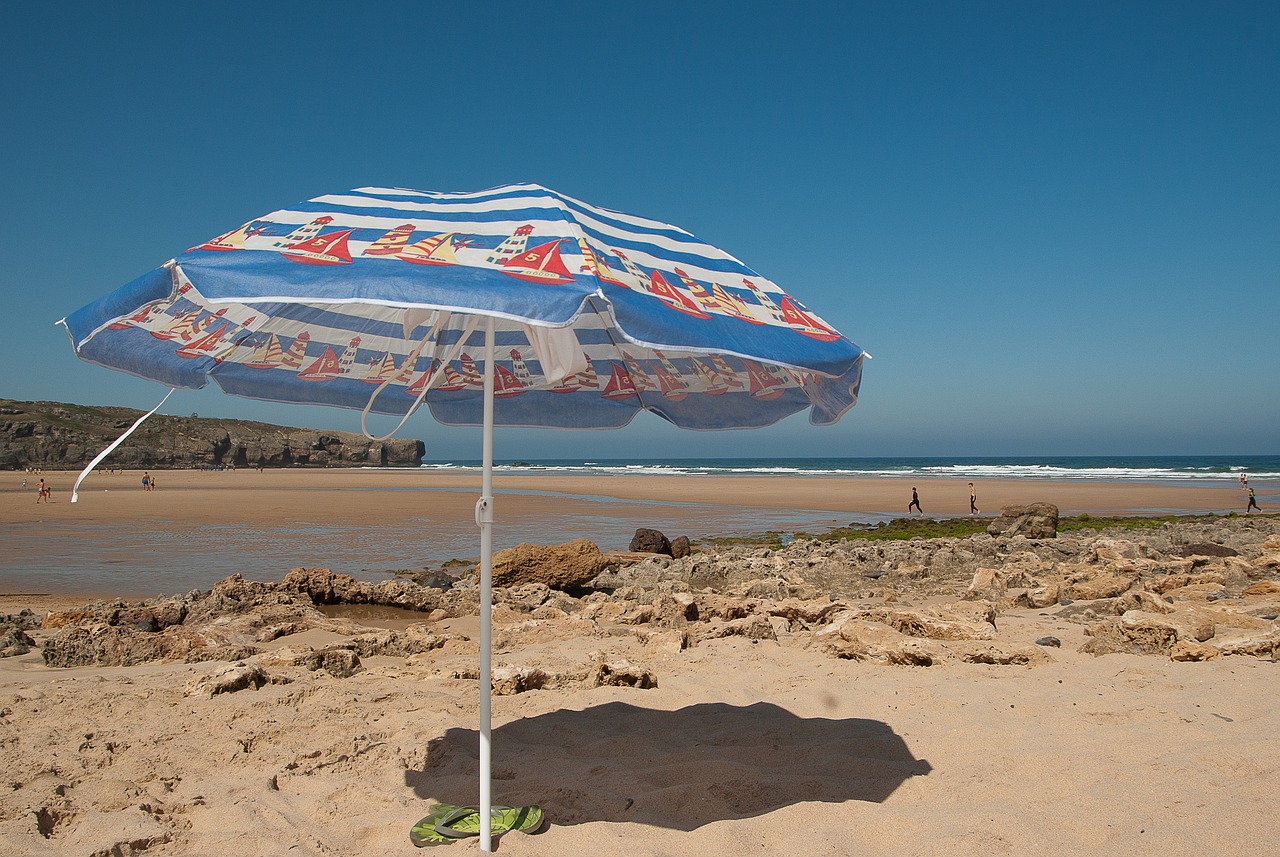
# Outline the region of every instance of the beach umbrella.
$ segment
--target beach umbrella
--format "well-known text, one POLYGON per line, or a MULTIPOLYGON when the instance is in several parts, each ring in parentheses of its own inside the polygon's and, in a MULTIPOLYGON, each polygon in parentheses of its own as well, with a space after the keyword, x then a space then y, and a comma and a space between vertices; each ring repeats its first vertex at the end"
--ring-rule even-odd
POLYGON ((834 424, 857 400, 865 353, 800 301, 735 258, 675 226, 598 207, 536 185, 522 183, 469 194, 366 187, 319 197, 260 217, 205 242, 62 319, 78 357, 177 388, 203 388, 211 379, 228 394, 269 401, 332 405, 360 410, 365 433, 370 412, 406 418, 423 404, 444 425, 482 426, 482 483, 475 516, 480 529, 481 651, 481 848, 490 850, 490 572, 495 509, 492 493, 492 432, 494 425, 594 429, 622 427, 644 410, 683 428, 702 430, 764 427, 803 410, 815 425, 834 424))

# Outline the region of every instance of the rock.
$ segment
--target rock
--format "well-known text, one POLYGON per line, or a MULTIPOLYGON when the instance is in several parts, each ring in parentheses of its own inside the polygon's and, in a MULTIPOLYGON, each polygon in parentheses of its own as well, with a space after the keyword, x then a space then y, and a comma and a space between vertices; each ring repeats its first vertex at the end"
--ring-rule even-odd
POLYGON ((595 544, 585 539, 576 539, 567 543, 549 546, 525 544, 497 552, 493 557, 492 578, 494 587, 509 587, 524 583, 541 583, 553 589, 564 590, 584 586, 613 565, 613 561, 601 552, 595 544))
POLYGON ((1057 636, 1048 635, 1035 640, 1035 645, 1047 647, 1052 647, 1057 648, 1061 646, 1061 641, 1057 636))
POLYGON ((691 555, 690 544, 688 537, 682 535, 671 541, 671 556, 676 559, 681 559, 691 555))
POLYGON ((624 660, 616 661, 600 661, 587 682, 593 687, 608 686, 625 686, 643 689, 652 689, 658 686, 656 675, 650 670, 635 666, 624 660))
POLYGON ((1191 640, 1179 640, 1170 651, 1170 658, 1175 661, 1191 662, 1208 660, 1218 657, 1222 654, 1218 648, 1210 644, 1191 640))
POLYGON ((1034 503, 1023 506, 1014 505, 1003 507, 998 517, 993 520, 987 531, 989 535, 1000 537, 1024 536, 1029 539, 1047 539, 1056 538, 1059 515, 1058 507, 1048 503, 1034 503))
POLYGON ((976 571, 967 591, 963 596, 965 600, 981 600, 997 602, 1004 598, 1007 592, 1007 574, 999 569, 980 567, 976 571))
POLYGON ((655 529, 638 528, 635 533, 629 545, 629 551, 658 554, 673 556, 672 545, 665 535, 655 529))
POLYGON ((1213 557, 1227 557, 1238 556, 1239 552, 1232 548, 1217 544, 1209 543, 1186 544, 1181 551, 1181 556, 1186 557, 1198 556, 1213 557))
POLYGON ((1042 608, 1052 606, 1058 603, 1060 595, 1060 588, 1056 583, 1028 590, 1022 597, 1022 601, 1029 607, 1042 608))
POLYGON ((243 663, 235 663, 192 681, 187 688, 187 695, 206 695, 211 697, 218 694, 234 692, 252 687, 256 690, 269 682, 266 674, 260 666, 250 666, 243 663))
POLYGON ((22 628, 7 624, 0 626, 0 658, 17 656, 27 654, 35 645, 35 641, 22 628))
POLYGON ((492 690, 493 694, 501 696, 514 695, 536 689, 540 689, 546 685, 549 676, 540 669, 531 667, 498 666, 492 670, 493 684, 492 690))
POLYGON ((1271 595, 1280 594, 1280 583, 1272 580, 1264 580, 1253 584, 1244 589, 1242 594, 1246 596, 1250 596, 1271 595))
POLYGON ((1080 579, 1071 581, 1068 590, 1069 595, 1075 600, 1092 600, 1115 597, 1127 592, 1137 578, 1105 573, 1084 574, 1080 579))
POLYGON ((700 634, 700 639, 704 640, 740 636, 753 640, 777 640, 777 634, 772 624, 766 616, 755 615, 729 621, 720 625, 714 625, 700 634))
MULTIPOLYGON (((892 611, 883 621, 898 631, 909 636, 940 640, 990 640, 996 636, 995 622, 976 616, 957 615, 957 610, 940 607, 892 611)), ((986 606, 989 616, 991 604, 986 606)))

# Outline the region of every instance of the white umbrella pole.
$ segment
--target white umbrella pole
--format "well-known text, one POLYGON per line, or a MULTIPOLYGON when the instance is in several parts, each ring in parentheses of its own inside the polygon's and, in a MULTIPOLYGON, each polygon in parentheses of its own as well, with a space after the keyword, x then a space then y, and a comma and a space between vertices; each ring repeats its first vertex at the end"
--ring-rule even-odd
POLYGON ((491 316, 486 320, 485 339, 485 362, 483 411, 482 491, 476 507, 476 518, 481 530, 480 559, 480 737, 479 756, 480 778, 480 851, 491 852, 491 696, 492 692, 491 593, 493 506, 492 487, 495 374, 495 321, 491 316))

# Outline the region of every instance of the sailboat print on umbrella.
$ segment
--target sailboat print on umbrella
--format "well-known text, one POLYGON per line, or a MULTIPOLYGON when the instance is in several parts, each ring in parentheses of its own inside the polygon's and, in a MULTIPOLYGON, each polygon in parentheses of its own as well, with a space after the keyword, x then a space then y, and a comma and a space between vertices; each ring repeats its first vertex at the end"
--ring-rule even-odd
POLYGON ((637 359, 623 349, 622 355, 632 388, 638 392, 642 392, 652 389, 656 389, 658 385, 654 382, 642 368, 637 359))
POLYGON ((762 324, 760 320, 751 315, 745 303, 732 295, 719 285, 714 283, 710 292, 701 284, 677 266, 675 273, 696 302, 709 312, 720 312, 754 324, 762 324))
POLYGON ((116 322, 108 326, 108 330, 122 330, 132 327, 139 327, 150 331, 154 325, 163 324, 171 309, 192 290, 191 284, 184 282, 175 293, 168 298, 158 302, 144 306, 141 310, 125 319, 116 322))
POLYGON ((316 236, 308 240, 289 245, 280 253, 286 258, 299 263, 313 265, 329 265, 350 264, 352 260, 348 246, 348 240, 355 230, 347 229, 316 236))
POLYGON ((770 371, 770 367, 765 366, 754 361, 744 359, 750 382, 749 394, 752 398, 763 401, 775 399, 781 396, 785 390, 784 382, 770 371))
POLYGON ((237 229, 219 236, 203 244, 194 249, 218 251, 231 251, 245 249, 246 241, 251 238, 261 234, 266 227, 258 221, 251 221, 237 229))
MULTIPOLYGON (((235 330, 228 334, 226 332, 230 324, 225 321, 217 330, 176 350, 177 355, 186 358, 211 357, 217 362, 221 362, 238 343, 234 340, 235 330)), ((246 325, 255 320, 251 317, 246 325)))
POLYGON ((329 381, 350 374, 353 370, 358 348, 362 338, 355 336, 350 342, 340 357, 335 354, 331 347, 326 346, 321 356, 310 366, 298 373, 298 377, 311 381, 329 381))
POLYGON ((458 265, 458 260, 453 250, 460 246, 466 246, 466 242, 455 242, 456 233, 450 232, 435 235, 406 247, 396 257, 410 263, 426 265, 458 265))
POLYGON ((601 397, 614 401, 621 401, 638 396, 638 392, 629 372, 620 364, 613 362, 610 378, 601 392, 601 397))
POLYGON ((602 257, 596 254, 583 238, 578 238, 578 244, 579 250, 585 262, 580 266, 580 270, 594 276, 601 281, 625 289, 632 288, 622 280, 619 272, 614 271, 602 257))
POLYGON ((494 363, 495 386, 494 396, 502 398, 506 398, 521 394, 525 391, 525 385, 512 371, 507 369, 499 363, 494 363))
POLYGON ((689 395, 689 385, 678 368, 661 352, 654 352, 660 364, 656 372, 658 378, 660 391, 665 398, 672 401, 681 401, 689 395))
POLYGON ((562 239, 557 238, 502 261, 503 273, 527 281, 548 284, 561 284, 573 281, 573 277, 562 260, 559 249, 562 239))
POLYGON ((154 337, 160 339, 169 339, 180 338, 184 340, 189 339, 192 328, 201 315, 201 311, 197 309, 185 312, 178 316, 171 324, 164 328, 151 330, 148 332, 154 337))
POLYGON ((840 334, 819 321, 814 317, 800 308, 794 298, 784 292, 781 293, 779 302, 775 303, 768 295, 749 279, 743 277, 743 282, 763 307, 774 320, 793 329, 802 334, 821 341, 834 341, 840 338, 840 334))
POLYGON ((648 287, 648 291, 672 308, 699 319, 710 319, 710 314, 704 311, 687 295, 668 281, 659 270, 655 269, 651 273, 648 287))
POLYGON ((402 224, 387 232, 370 245, 361 253, 365 256, 396 256, 405 248, 414 229, 413 224, 402 224))

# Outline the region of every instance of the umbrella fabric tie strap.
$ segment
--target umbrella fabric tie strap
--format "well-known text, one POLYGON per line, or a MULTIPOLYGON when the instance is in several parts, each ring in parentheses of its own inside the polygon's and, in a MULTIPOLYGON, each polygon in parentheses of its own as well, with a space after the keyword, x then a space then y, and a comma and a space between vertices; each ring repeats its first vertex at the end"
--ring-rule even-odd
POLYGON ((71 497, 72 504, 78 502, 78 488, 85 478, 92 472, 95 467, 111 453, 145 421, 159 410, 173 393, 176 388, 172 388, 153 409, 142 416, 136 421, 118 438, 95 457, 82 471, 73 486, 71 497))

